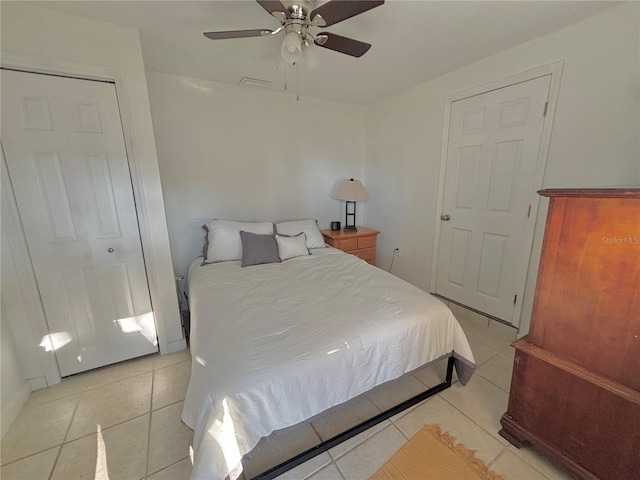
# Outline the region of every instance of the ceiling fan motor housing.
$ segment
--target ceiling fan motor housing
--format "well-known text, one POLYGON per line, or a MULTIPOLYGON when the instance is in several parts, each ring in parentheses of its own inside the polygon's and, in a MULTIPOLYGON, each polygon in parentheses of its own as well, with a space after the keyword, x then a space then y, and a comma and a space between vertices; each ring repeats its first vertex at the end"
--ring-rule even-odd
POLYGON ((319 0, 255 0, 266 11, 280 22, 281 26, 274 30, 266 29, 255 29, 231 31, 205 32, 205 37, 215 40, 261 36, 273 36, 285 30, 285 37, 281 49, 282 57, 289 62, 294 63, 301 58, 303 49, 308 48, 315 44, 330 50, 356 57, 360 57, 370 49, 370 44, 328 32, 312 33, 309 29, 313 27, 319 27, 330 26, 384 4, 386 0, 330 0, 317 7, 319 0))
MULTIPOLYGON (((316 42, 316 38, 308 29, 312 24, 308 18, 308 14, 316 5, 318 1, 305 1, 295 0, 290 2, 285 2, 289 14, 288 18, 281 19, 281 22, 285 30, 285 38, 282 45, 282 54, 283 58, 291 63, 297 62, 302 56, 302 51, 310 47, 316 42), (296 34, 299 39, 295 39, 292 33, 296 34)), ((277 18, 283 13, 275 11, 271 13, 277 18)), ((322 36, 322 44, 326 40, 326 36, 322 36)))

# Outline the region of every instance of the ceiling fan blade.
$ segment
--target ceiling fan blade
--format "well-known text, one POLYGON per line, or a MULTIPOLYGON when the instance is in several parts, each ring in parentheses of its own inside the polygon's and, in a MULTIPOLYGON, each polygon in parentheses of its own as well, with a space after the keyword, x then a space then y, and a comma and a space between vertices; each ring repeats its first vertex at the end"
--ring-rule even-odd
POLYGON ((310 15, 310 19, 315 25, 322 26, 330 26, 337 23, 372 9, 385 3, 384 0, 331 0, 312 11, 310 15), (319 16, 322 18, 317 18, 319 16))
POLYGON ((215 32, 205 32, 204 34, 207 38, 215 40, 222 39, 242 38, 249 37, 254 37, 265 36, 270 35, 274 31, 267 29, 253 29, 251 30, 223 31, 215 32))
POLYGON ((355 57, 360 57, 366 53, 371 48, 371 44, 370 44, 353 39, 328 32, 321 32, 317 37, 326 37, 326 41, 323 43, 315 43, 319 46, 355 57))
POLYGON ((256 0, 269 14, 274 16, 279 19, 283 13, 285 18, 290 18, 290 14, 286 7, 278 0, 256 0), (274 15, 274 12, 279 12, 278 14, 274 15))

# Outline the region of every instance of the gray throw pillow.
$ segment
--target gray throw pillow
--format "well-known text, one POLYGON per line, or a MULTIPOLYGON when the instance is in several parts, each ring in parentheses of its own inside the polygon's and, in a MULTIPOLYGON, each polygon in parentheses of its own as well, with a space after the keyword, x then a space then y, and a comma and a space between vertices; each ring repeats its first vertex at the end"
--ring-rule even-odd
POLYGON ((282 261, 278 255, 278 247, 274 236, 270 234, 256 234, 244 231, 240 231, 243 252, 241 266, 243 267, 247 266, 271 263, 278 263, 282 261))

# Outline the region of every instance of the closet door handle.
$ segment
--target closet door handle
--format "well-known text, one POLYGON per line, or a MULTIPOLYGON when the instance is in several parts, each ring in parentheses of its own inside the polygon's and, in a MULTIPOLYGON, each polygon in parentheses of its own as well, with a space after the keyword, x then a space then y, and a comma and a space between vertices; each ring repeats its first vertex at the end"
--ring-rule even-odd
POLYGON ((114 249, 110 247, 110 248, 107 249, 108 253, 113 253, 114 251, 114 249))
POLYGON ((447 214, 443 214, 442 216, 441 214, 441 220, 444 221, 449 221, 451 217, 447 214))

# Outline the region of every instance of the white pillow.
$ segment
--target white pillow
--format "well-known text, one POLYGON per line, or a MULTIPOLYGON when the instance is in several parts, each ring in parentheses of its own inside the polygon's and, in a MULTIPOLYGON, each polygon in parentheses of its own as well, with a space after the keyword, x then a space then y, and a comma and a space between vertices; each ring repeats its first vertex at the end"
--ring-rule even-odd
POLYGON ((276 234, 276 240, 278 247, 278 254, 281 260, 283 261, 300 256, 308 256, 310 253, 306 245, 306 237, 303 231, 297 235, 291 236, 280 235, 276 234))
POLYGON ((226 261, 242 260, 242 244, 240 235, 240 231, 244 231, 256 234, 273 234, 274 230, 273 224, 269 222, 262 222, 252 223, 215 219, 202 226, 207 232, 207 243, 205 246, 205 258, 204 263, 214 263, 226 261))
POLYGON ((296 221, 280 222, 276 224, 276 233, 290 236, 294 236, 300 233, 305 233, 307 248, 311 249, 318 248, 325 248, 325 243, 324 238, 318 228, 316 220, 300 220, 296 221))

